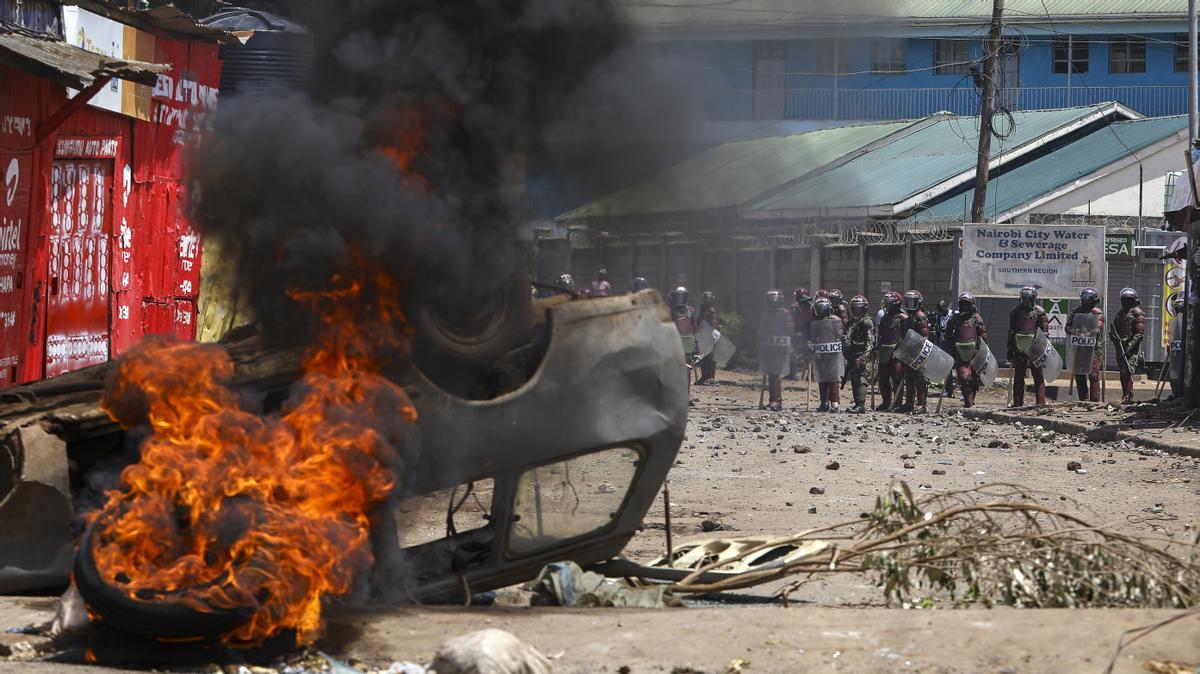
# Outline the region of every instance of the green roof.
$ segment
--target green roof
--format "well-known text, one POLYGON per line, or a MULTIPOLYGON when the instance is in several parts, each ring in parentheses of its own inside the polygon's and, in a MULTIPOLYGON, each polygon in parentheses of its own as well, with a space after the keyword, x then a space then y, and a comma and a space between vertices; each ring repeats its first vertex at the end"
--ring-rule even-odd
MULTIPOLYGON (((978 117, 960 117, 943 114, 935 116, 936 121, 821 174, 802 180, 787 188, 749 203, 742 210, 749 217, 801 217, 831 211, 846 214, 853 210, 859 215, 891 215, 908 209, 900 205, 907 200, 920 200, 920 195, 937 196, 935 188, 950 189, 948 181, 968 179, 977 162, 978 117)), ((1064 133, 1088 121, 1119 110, 1113 104, 1056 110, 1015 112, 1009 138, 993 139, 990 157, 1004 160, 1014 158, 1031 143, 1047 141, 1047 134, 1064 133)))
MULTIPOLYGON (((1021 207, 1040 197, 1070 184, 1138 151, 1176 134, 1186 134, 1188 118, 1181 116, 1115 122, 1106 129, 1101 129, 1056 150, 989 180, 985 214, 989 219, 1021 207)), ((934 205, 909 219, 914 222, 942 218, 962 218, 964 195, 958 194, 934 205)), ((975 192, 972 188, 965 193, 966 203, 970 203, 975 192)))
POLYGON ((769 191, 801 178, 847 155, 851 154, 909 126, 914 122, 889 122, 822 129, 792 135, 726 143, 712 148, 667 169, 652 178, 585 205, 558 218, 564 220, 606 216, 621 216, 691 212, 736 207, 769 191))

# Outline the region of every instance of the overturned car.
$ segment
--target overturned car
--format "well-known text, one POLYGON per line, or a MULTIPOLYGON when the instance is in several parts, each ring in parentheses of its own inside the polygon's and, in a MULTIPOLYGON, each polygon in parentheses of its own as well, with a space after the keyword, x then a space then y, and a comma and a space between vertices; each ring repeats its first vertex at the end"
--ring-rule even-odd
MULTIPOLYGON (((584 566, 614 557, 640 527, 675 458, 683 436, 687 410, 687 381, 680 343, 664 302, 655 291, 585 300, 561 296, 533 302, 527 339, 493 361, 506 365, 488 368, 489 393, 445 375, 444 360, 418 355, 395 376, 418 411, 419 460, 408 467, 390 502, 373 515, 371 541, 376 563, 370 586, 375 597, 395 601, 458 601, 472 594, 534 578, 545 563, 566 558, 584 566)), ((99 406, 107 366, 99 366, 5 392, 0 470, 0 592, 25 591, 65 585, 70 574, 83 511, 95 506, 97 475, 115 473, 113 457, 137 445, 139 438, 115 425, 99 406)), ((268 408, 295 379, 298 356, 295 352, 272 350, 253 337, 226 345, 237 367, 229 386, 268 408)), ((87 555, 75 561, 77 582, 88 583, 87 555)), ((112 593, 88 593, 84 595, 112 599, 112 593)))

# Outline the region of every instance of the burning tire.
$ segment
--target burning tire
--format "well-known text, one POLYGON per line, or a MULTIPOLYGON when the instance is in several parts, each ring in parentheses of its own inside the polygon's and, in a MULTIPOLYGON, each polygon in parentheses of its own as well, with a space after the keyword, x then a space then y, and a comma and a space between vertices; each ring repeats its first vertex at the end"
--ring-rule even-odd
POLYGON ((80 540, 74 566, 74 581, 90 612, 112 627, 127 633, 158 640, 204 640, 213 639, 237 629, 252 617, 255 608, 249 606, 232 609, 213 608, 209 610, 202 610, 185 605, 182 593, 166 593, 141 600, 135 599, 105 581, 97 568, 94 556, 94 533, 105 519, 103 515, 88 526, 80 540))

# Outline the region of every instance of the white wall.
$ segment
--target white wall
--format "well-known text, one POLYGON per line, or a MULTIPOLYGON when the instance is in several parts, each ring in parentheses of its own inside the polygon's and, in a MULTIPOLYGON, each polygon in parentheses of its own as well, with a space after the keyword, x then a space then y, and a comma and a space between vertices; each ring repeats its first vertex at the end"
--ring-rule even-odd
MULTIPOLYGON (((1139 177, 1138 164, 1134 162, 1110 174, 1033 208, 1028 212, 1043 214, 1107 215, 1118 216, 1138 216, 1139 177)), ((1143 168, 1142 216, 1147 219, 1161 218, 1163 214, 1164 194, 1167 172, 1186 170, 1183 157, 1188 145, 1186 140, 1181 139, 1149 155, 1146 148, 1139 153, 1143 168)), ((1186 179, 1181 183, 1186 189, 1186 179)))

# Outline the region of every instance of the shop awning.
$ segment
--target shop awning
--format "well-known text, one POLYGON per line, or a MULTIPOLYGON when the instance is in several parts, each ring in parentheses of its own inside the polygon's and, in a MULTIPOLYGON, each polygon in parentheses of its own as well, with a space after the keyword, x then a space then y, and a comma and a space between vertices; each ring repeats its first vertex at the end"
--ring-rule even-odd
POLYGON ((0 27, 0 62, 76 89, 85 89, 98 78, 111 77, 148 85, 155 84, 158 74, 168 72, 171 65, 117 59, 87 51, 69 44, 62 40, 23 32, 5 31, 0 27))

